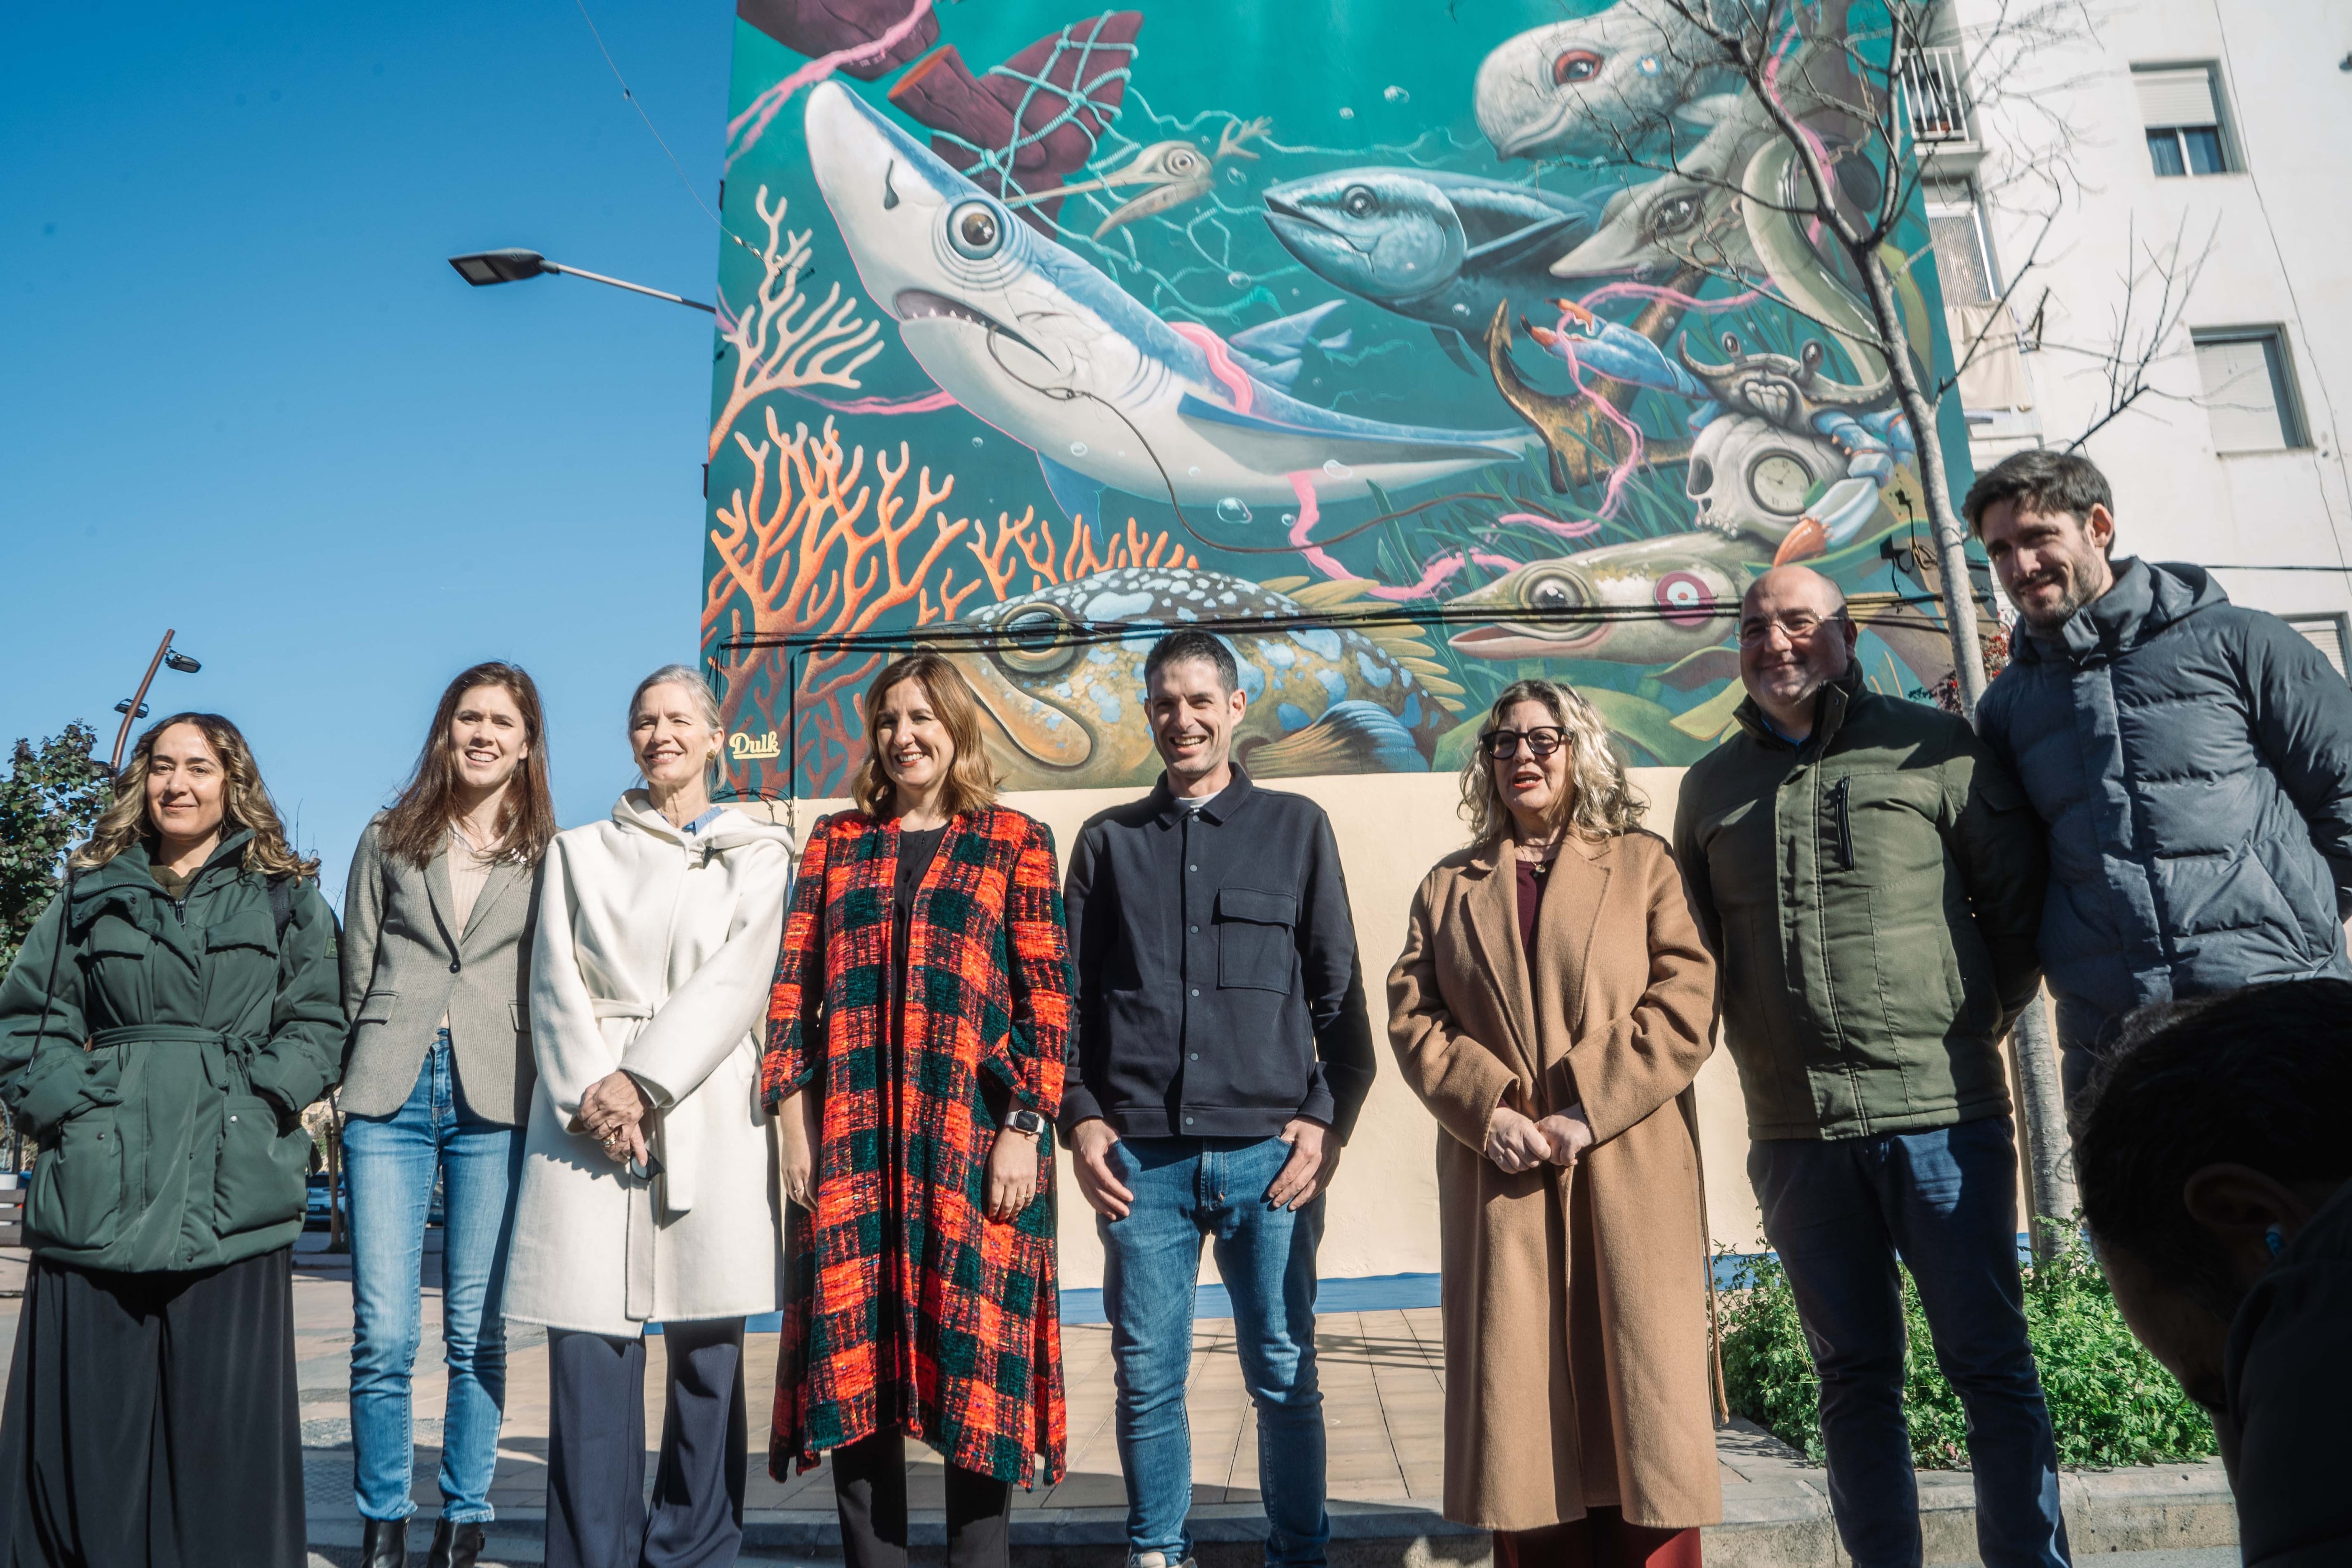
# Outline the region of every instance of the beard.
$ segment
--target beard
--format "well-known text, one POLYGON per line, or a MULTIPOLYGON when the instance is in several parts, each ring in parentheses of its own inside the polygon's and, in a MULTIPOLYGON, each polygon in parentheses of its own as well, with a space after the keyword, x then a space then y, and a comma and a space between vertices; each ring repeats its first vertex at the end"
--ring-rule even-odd
MULTIPOLYGON (((2029 608, 2021 602, 2017 604, 2020 615, 2032 631, 2046 633, 2057 631, 2095 596, 2085 592, 2078 576, 2070 571, 2055 583, 2061 591, 2057 598, 2035 608, 2029 608)), ((2032 586, 2039 586, 2048 580, 2048 574, 2042 574, 2032 586)))

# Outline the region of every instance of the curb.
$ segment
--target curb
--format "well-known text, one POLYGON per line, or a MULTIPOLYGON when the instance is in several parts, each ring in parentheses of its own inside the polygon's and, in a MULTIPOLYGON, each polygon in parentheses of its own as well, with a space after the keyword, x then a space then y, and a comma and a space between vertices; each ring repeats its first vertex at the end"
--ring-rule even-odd
MULTIPOLYGON (((2073 1555, 2232 1546, 2237 1537, 2235 1511, 2217 1460, 2207 1464, 2065 1473, 2060 1489, 2073 1555)), ((1492 1568, 1491 1536, 1417 1508, 1343 1502, 1331 1510, 1330 1568, 1492 1568)), ((1711 1568, 1844 1568, 1850 1562, 1838 1541, 1817 1467, 1810 1474, 1762 1516, 1730 1521, 1704 1531, 1704 1554, 1711 1568)), ((1116 1568, 1125 1551, 1125 1515, 1121 1509, 1072 1509, 1039 1518, 1035 1511, 1015 1511, 1010 1542, 1026 1568, 1116 1568)), ((1977 1563, 1973 1486, 1965 1472, 1926 1472, 1918 1478, 1926 1563, 1977 1563)), ((748 1557, 837 1563, 841 1556, 838 1520, 830 1510, 772 1510, 747 1515, 743 1549, 748 1557)), ((1253 1505, 1197 1507, 1191 1517, 1200 1568, 1259 1568, 1266 1517, 1253 1505)), ((541 1563, 542 1510, 513 1510, 491 1526, 486 1561, 520 1565, 541 1563)), ((910 1521, 911 1561, 930 1565, 944 1561, 944 1516, 918 1511, 910 1521)), ((309 1531, 312 1548, 349 1553, 361 1540, 356 1519, 319 1519, 309 1531)))

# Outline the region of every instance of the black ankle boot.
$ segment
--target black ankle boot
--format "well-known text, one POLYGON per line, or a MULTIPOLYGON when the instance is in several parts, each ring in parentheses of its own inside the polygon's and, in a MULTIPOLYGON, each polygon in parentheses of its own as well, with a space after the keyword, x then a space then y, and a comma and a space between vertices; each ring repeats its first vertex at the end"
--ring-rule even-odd
POLYGON ((475 1568, 485 1543, 485 1531, 476 1522, 456 1523, 446 1519, 436 1521, 434 1537, 427 1559, 427 1568, 475 1568))
POLYGON ((383 1521, 365 1520, 360 1568, 406 1568, 406 1520, 383 1521))

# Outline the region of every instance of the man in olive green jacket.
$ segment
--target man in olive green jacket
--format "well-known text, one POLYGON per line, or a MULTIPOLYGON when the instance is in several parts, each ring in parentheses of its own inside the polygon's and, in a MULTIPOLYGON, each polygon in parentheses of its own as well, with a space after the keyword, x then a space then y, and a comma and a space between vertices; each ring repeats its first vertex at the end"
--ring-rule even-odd
POLYGON ((1968 1408, 1982 1560, 1993 1565, 2066 1563, 2051 1427, 2026 1335, 2017 1259, 2016 1160, 1999 1040, 2038 987, 2036 942, 2046 877, 2041 832, 2015 783, 1958 716, 1865 689, 1853 653, 1858 632, 1834 586, 1807 568, 1769 571, 1748 591, 1739 623, 1740 731, 1688 771, 1680 791, 1674 841, 1696 915, 1717 959, 1726 1038, 1745 1089, 1751 1140, 1748 1170, 1822 1377, 1821 1419, 1834 1517, 1857 1568, 1916 1564, 1922 1547, 1902 1398, 1906 1342, 1895 1265, 1898 1252, 1917 1284, 1941 1364, 1968 1408))

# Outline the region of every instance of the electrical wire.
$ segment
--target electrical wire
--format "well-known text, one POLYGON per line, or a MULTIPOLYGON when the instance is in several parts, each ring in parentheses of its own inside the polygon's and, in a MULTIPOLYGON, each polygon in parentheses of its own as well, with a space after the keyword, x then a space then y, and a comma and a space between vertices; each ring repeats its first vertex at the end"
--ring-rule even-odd
POLYGON ((673 167, 690 197, 728 239, 748 249, 757 250, 747 239, 729 229, 722 217, 705 202, 676 155, 625 79, 583 0, 573 2, 616 83, 647 131, 673 167))

